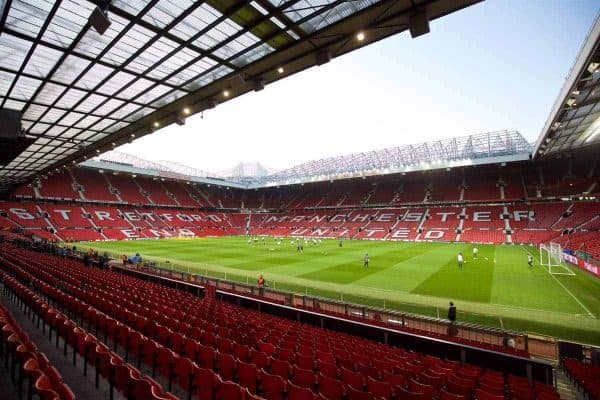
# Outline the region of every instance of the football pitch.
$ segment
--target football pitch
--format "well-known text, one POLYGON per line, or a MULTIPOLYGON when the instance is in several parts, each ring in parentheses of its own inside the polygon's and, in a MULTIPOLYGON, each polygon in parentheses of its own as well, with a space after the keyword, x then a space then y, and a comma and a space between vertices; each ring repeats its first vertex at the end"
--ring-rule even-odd
POLYGON ((503 245, 474 245, 480 250, 477 259, 473 259, 472 244, 422 243, 345 240, 341 248, 338 240, 324 240, 316 245, 309 241, 300 253, 290 237, 279 242, 272 238, 249 242, 247 237, 183 239, 86 243, 76 244, 80 247, 91 247, 101 252, 106 251, 118 258, 120 254, 134 255, 137 251, 145 259, 155 260, 162 268, 172 268, 197 274, 244 282, 255 283, 259 275, 263 274, 269 286, 273 288, 432 316, 445 317, 448 301, 454 301, 458 309, 458 320, 507 329, 549 335, 585 343, 600 345, 600 280, 575 267, 554 267, 555 271, 567 274, 550 274, 547 267, 539 264, 539 251, 534 247, 503 245), (465 256, 464 269, 458 269, 457 255, 461 251, 465 256), (527 264, 528 252, 534 256, 534 266, 530 269, 527 264), (369 268, 362 266, 365 252, 370 256, 369 268))

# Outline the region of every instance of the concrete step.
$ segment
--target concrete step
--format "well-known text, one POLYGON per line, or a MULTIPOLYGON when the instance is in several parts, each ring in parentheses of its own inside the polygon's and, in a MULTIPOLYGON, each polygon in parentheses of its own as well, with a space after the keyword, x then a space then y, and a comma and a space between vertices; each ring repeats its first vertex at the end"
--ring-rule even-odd
POLYGON ((561 369, 557 369, 555 374, 556 382, 556 388, 561 398, 565 400, 580 400, 582 397, 568 377, 567 377, 561 369))

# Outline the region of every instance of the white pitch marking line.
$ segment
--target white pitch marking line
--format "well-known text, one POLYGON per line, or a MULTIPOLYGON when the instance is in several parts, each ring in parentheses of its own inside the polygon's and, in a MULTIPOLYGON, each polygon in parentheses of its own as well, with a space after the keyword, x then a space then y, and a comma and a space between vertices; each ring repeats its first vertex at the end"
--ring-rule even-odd
MULTIPOLYGON (((565 291, 581 306, 583 310, 587 312, 590 317, 595 318, 596 318, 594 314, 592 314, 578 298, 568 289, 552 274, 548 271, 548 273, 565 291)), ((528 250, 528 249, 524 248, 524 250, 530 254, 535 258, 537 257, 528 250)), ((540 262, 539 258, 537 262, 540 262)))

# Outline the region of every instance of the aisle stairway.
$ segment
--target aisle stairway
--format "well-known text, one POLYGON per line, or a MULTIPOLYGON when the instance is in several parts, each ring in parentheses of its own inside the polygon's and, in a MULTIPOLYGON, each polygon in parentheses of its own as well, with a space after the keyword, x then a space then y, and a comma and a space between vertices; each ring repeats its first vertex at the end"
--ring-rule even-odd
MULTIPOLYGON (((99 381, 99 389, 95 388, 95 372, 92 366, 88 366, 90 370, 85 377, 83 374, 83 364, 82 359, 78 356, 76 366, 71 362, 72 358, 72 349, 68 346, 66 355, 61 351, 63 342, 60 340, 60 349, 55 346, 53 342, 49 341, 47 333, 43 333, 41 327, 37 326, 28 318, 29 314, 25 314, 16 303, 10 301, 9 297, 5 295, 0 297, 0 301, 9 309, 22 329, 28 334, 30 338, 48 358, 52 365, 58 369, 64 379, 64 382, 68 384, 78 400, 109 399, 109 390, 108 383, 102 380, 99 381)), ((113 400, 124 400, 124 397, 119 392, 115 390, 113 396, 113 400)), ((0 293, 4 293, 3 284, 0 288, 0 293)), ((1 394, 0 398, 4 399, 1 394)))
POLYGON ((580 395, 578 397, 578 392, 568 377, 564 373, 560 368, 555 369, 556 386, 557 390, 560 395, 561 399, 566 400, 580 400, 584 398, 580 395))

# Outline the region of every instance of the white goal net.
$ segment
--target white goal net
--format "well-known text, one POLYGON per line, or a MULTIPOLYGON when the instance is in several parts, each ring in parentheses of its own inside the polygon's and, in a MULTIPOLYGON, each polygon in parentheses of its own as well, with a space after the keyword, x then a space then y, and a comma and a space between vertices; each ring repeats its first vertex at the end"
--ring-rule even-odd
POLYGON ((540 251, 540 265, 548 267, 548 271, 550 274, 571 275, 575 274, 565 265, 564 260, 563 251, 561 245, 557 243, 552 242, 545 244, 541 244, 539 249, 540 251))

